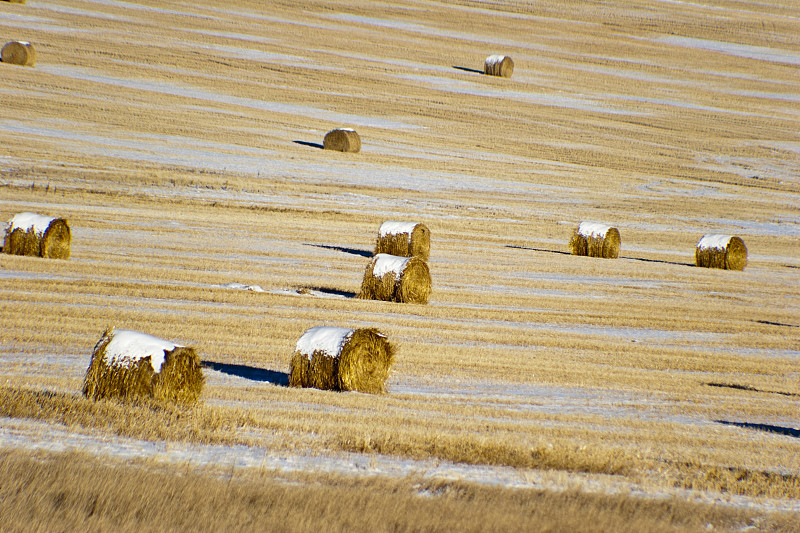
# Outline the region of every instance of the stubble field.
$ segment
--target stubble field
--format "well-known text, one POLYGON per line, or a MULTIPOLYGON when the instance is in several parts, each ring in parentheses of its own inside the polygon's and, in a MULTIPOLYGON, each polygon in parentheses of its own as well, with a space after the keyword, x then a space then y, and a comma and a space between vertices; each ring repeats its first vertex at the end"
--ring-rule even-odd
POLYGON ((70 219, 73 255, 66 261, 0 255, 0 530, 572 531, 661 531, 734 530, 795 531, 800 512, 800 10, 791 2, 419 2, 210 2, 87 0, 0 4, 0 38, 33 42, 39 55, 33 68, 0 63, 0 220, 26 210, 70 219), (194 346, 205 364, 206 386, 196 407, 86 400, 79 394, 92 348, 111 324, 194 346), (300 334, 314 325, 379 328, 398 348, 385 396, 287 388, 290 359, 300 334), (432 301, 426 306, 355 299, 381 221, 423 221, 431 230, 432 301), (740 272, 694 267, 694 246, 705 232, 739 235, 749 248, 748 267, 740 272), (566 244, 579 221, 605 222, 620 228, 622 247, 619 260, 570 256, 566 244), (336 127, 357 128, 364 146, 358 155, 320 150, 323 134, 336 127), (509 80, 480 74, 485 57, 496 52, 513 56, 516 70, 509 80))

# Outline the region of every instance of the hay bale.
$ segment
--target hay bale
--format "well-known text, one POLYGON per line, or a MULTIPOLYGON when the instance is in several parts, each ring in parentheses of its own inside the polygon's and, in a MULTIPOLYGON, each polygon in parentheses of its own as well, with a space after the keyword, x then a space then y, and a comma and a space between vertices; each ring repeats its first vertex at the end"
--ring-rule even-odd
POLYGON ((375 254, 384 253, 399 256, 408 257, 415 256, 427 261, 430 253, 430 232, 427 226, 421 223, 390 221, 383 222, 379 229, 375 254))
POLYGON ((30 42, 22 41, 12 41, 5 44, 0 53, 0 58, 3 63, 13 64, 23 66, 34 66, 36 59, 36 50, 30 42))
POLYGON ((24 4, 25 4, 26 0, 1 0, 9 3, 24 4))
POLYGON ((295 387, 309 387, 335 391, 356 391, 376 394, 385 392, 385 385, 394 356, 394 348, 388 341, 387 337, 374 329, 353 329, 321 326, 308 329, 297 342, 296 350, 291 362, 289 384, 295 387))
POLYGON ((70 258, 71 242, 71 233, 67 219, 46 216, 27 212, 15 215, 9 222, 5 234, 3 252, 9 254, 58 259, 66 259, 70 258))
POLYGON ((574 230, 569 244, 570 252, 574 255, 605 258, 618 258, 621 241, 618 229, 607 225, 597 223, 581 222, 576 230, 574 230))
POLYGON ((96 400, 107 397, 128 398, 141 397, 179 403, 194 403, 200 395, 204 381, 200 360, 193 348, 181 346, 156 337, 130 330, 116 330, 112 328, 105 332, 94 348, 83 386, 83 395, 96 400))
POLYGON ((323 148, 326 150, 332 150, 346 152, 358 153, 361 148, 361 141, 357 132, 352 129, 334 129, 326 134, 323 141, 323 148))
POLYGON ((510 57, 502 55, 491 55, 485 60, 484 69, 484 73, 487 75, 510 78, 513 75, 514 65, 513 61, 510 57))
POLYGON ((747 249, 742 239, 736 236, 713 234, 707 234, 702 237, 696 246, 695 253, 696 265, 701 267, 727 269, 730 270, 743 270, 747 264, 747 249))
POLYGON ((428 304, 431 289, 431 277, 427 263, 419 257, 400 257, 388 254, 381 253, 374 256, 366 268, 360 292, 356 298, 388 301, 402 303, 409 303, 428 304))

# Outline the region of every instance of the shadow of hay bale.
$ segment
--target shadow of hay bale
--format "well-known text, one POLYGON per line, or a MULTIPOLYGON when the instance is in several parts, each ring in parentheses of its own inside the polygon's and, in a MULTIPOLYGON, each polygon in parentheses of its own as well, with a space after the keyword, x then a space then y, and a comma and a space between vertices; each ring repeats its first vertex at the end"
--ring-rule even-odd
POLYGON ((142 397, 176 403, 188 404, 196 402, 201 393, 204 382, 200 361, 193 348, 176 345, 165 340, 138 332, 126 330, 116 330, 112 328, 105 331, 95 347, 84 379, 83 394, 90 399, 115 398, 128 399, 142 397))
POLYGON ((738 422, 722 420, 715 420, 716 423, 731 426, 762 431, 779 434, 795 438, 800 438, 800 429, 788 427, 758 423, 738 422))
POLYGON ((502 55, 491 55, 486 58, 484 65, 484 74, 493 76, 509 78, 512 76, 514 69, 514 62, 510 57, 502 55))
POLYGON ((695 249, 696 266, 701 267, 743 271, 747 264, 747 249, 742 239, 736 236, 725 235, 705 234, 698 242, 695 249))
POLYGON ((374 255, 382 253, 404 257, 416 256, 428 262, 430 253, 430 229, 423 223, 387 221, 382 223, 379 228, 374 255))
POLYGON ((386 254, 377 254, 367 265, 358 298, 403 303, 427 304, 431 293, 431 277, 427 262, 417 257, 402 257, 386 254))
POLYGON ((375 254, 367 250, 364 250, 353 248, 337 246, 308 243, 304 243, 304 245, 309 246, 338 251, 346 253, 363 257, 371 257, 375 254))
POLYGON ((22 66, 34 66, 36 61, 36 51, 34 47, 30 42, 24 41, 12 41, 5 44, 0 53, 0 59, 4 63, 12 64, 22 66))
POLYGON ((216 362, 212 361, 202 361, 202 367, 230 375, 254 381, 270 383, 279 386, 289 386, 289 373, 275 371, 243 365, 216 362))
POLYGON ((311 147, 313 148, 324 149, 324 145, 319 143, 314 143, 312 142, 295 140, 293 143, 300 145, 311 147))
POLYGON ((15 215, 9 222, 6 230, 2 251, 7 254, 57 259, 69 259, 71 251, 71 232, 68 221, 63 218, 50 217, 27 212, 15 215))
POLYGON ((290 364, 289 385, 295 387, 317 388, 322 390, 339 391, 354 391, 377 394, 386 392, 385 383, 394 360, 394 348, 385 335, 372 328, 354 329, 320 326, 308 329, 298 341, 290 364))
POLYGON ((481 74, 485 74, 484 70, 475 69, 461 66, 455 66, 455 65, 451 68, 467 72, 481 74))
POLYGON ((360 137, 356 131, 348 128, 342 129, 335 129, 328 132, 323 139, 323 149, 330 150, 353 153, 358 153, 361 148, 361 141, 360 137))
POLYGON ((617 228, 602 224, 585 222, 581 222, 578 227, 574 230, 569 243, 570 252, 574 255, 603 258, 614 259, 618 258, 621 243, 620 234, 617 228))

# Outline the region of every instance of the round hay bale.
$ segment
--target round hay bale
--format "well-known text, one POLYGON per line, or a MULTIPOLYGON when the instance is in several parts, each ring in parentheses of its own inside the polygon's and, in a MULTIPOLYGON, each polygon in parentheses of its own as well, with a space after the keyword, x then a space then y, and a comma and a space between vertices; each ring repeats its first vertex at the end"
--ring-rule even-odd
POLYGON ((569 244, 570 252, 575 255, 604 258, 618 258, 621 241, 618 229, 614 227, 597 223, 581 222, 578 227, 574 230, 569 244))
POLYGON ((696 246, 695 253, 696 265, 701 267, 727 269, 728 270, 743 270, 747 264, 747 249, 742 239, 736 236, 713 234, 707 234, 702 237, 696 246))
POLYGON ((407 257, 415 256, 427 261, 430 253, 430 231, 425 224, 410 222, 387 221, 382 223, 379 229, 375 254, 384 253, 392 255, 407 257))
POLYGON ((295 387, 309 387, 335 391, 355 391, 378 394, 386 391, 385 385, 394 357, 394 348, 388 341, 387 337, 374 329, 354 329, 320 326, 308 329, 298 341, 291 363, 289 384, 295 387))
POLYGON ((361 148, 361 141, 357 132, 352 129, 334 129, 326 134, 323 141, 323 148, 326 150, 332 150, 346 152, 358 153, 361 148))
POLYGON ((428 304, 431 288, 431 277, 427 263, 419 257, 402 257, 381 253, 374 256, 366 268, 360 292, 357 297, 361 299, 367 299, 406 303, 428 304))
POLYGON ((67 219, 52 217, 27 212, 17 214, 10 220, 6 229, 3 248, 3 252, 14 255, 21 255, 57 259, 69 259, 71 249, 71 233, 67 219))
POLYGON ((9 3, 24 4, 25 4, 26 0, 2 0, 9 3))
POLYGON ((13 41, 6 43, 0 52, 0 58, 3 63, 13 64, 23 66, 34 66, 36 59, 36 53, 35 49, 31 43, 24 41, 13 41))
POLYGON ((137 397, 152 398, 163 401, 186 404, 194 403, 200 395, 204 381, 200 360, 193 348, 181 346, 153 336, 131 330, 116 330, 112 328, 105 331, 93 351, 83 384, 83 395, 96 400, 109 397, 128 399, 137 397))
POLYGON ((510 78, 512 76, 514 69, 514 62, 510 57, 503 55, 492 55, 486 58, 484 66, 484 73, 487 75, 510 78))

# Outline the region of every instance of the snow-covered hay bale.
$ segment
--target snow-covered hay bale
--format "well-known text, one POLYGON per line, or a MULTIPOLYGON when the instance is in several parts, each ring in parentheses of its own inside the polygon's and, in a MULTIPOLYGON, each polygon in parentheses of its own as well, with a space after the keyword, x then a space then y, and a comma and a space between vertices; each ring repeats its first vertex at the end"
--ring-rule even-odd
POLYGON ((356 391, 368 393, 385 393, 385 385, 394 357, 394 348, 389 342, 386 336, 374 329, 353 329, 321 326, 308 329, 298 341, 291 363, 289 382, 293 387, 311 387, 325 390, 340 391, 356 391))
POLYGON ((415 256, 427 261, 430 253, 430 232, 426 224, 410 222, 386 221, 380 226, 377 239, 375 254, 382 253, 406 257, 415 256))
POLYGON ((743 270, 747 264, 747 249, 742 239, 736 236, 713 234, 707 234, 702 237, 696 246, 695 253, 696 265, 701 267, 727 269, 728 270, 743 270))
POLYGON ((3 63, 13 64, 23 66, 34 66, 36 59, 36 52, 34 47, 30 42, 22 41, 11 41, 4 45, 0 53, 0 58, 3 63))
POLYGON ((486 58, 484 66, 484 73, 487 75, 510 78, 512 76, 514 69, 514 62, 510 57, 503 55, 492 55, 486 58))
POLYGON ((352 129, 334 129, 326 134, 323 141, 323 148, 327 150, 331 150, 356 153, 360 151, 361 147, 361 141, 357 132, 352 129))
POLYGON ((406 303, 428 304, 431 289, 431 277, 427 263, 419 257, 402 257, 381 253, 374 256, 366 268, 360 292, 357 298, 406 303))
POLYGON ((58 259, 69 259, 71 249, 71 233, 67 219, 45 216, 26 212, 17 214, 9 221, 6 229, 3 247, 3 252, 9 254, 58 259))
POLYGON ((581 222, 575 230, 569 243, 570 252, 574 255, 605 258, 618 258, 621 241, 618 229, 614 227, 597 223, 581 222))
POLYGON ((95 400, 108 397, 127 398, 141 397, 186 404, 195 402, 200 395, 204 381, 200 360, 193 348, 181 346, 153 336, 131 330, 115 330, 106 330, 94 349, 89 366, 86 373, 83 388, 84 395, 95 400))

